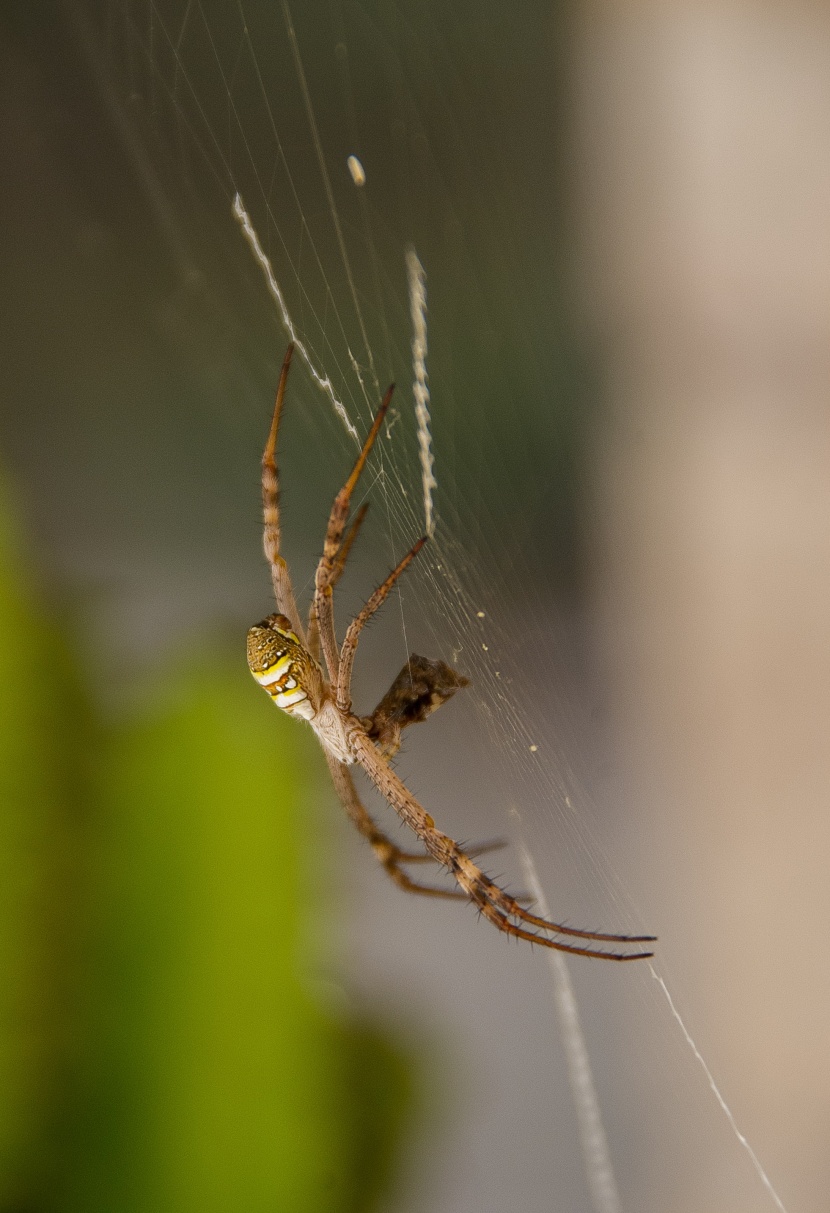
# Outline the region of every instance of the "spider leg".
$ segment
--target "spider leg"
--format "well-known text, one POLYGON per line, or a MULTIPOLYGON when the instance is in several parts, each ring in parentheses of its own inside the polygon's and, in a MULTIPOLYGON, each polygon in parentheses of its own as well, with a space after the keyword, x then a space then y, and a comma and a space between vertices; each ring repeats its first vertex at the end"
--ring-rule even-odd
POLYGON ((334 627, 332 594, 337 567, 337 557, 349 511, 351 496, 370 452, 374 444, 391 400, 395 385, 391 385, 387 390, 362 449, 349 477, 335 498, 330 514, 322 553, 315 575, 314 609, 329 677, 332 684, 336 681, 339 662, 339 656, 334 627))
POLYGON ((336 558, 332 579, 330 583, 333 590, 341 577, 352 546, 369 509, 368 501, 361 506, 350 525, 345 537, 341 545, 336 558))
POLYGON ((336 698, 338 709, 348 713, 351 709, 350 683, 355 654, 360 633, 369 619, 382 605, 396 582, 427 541, 426 537, 421 537, 384 581, 372 594, 362 609, 349 625, 342 646, 337 677, 337 689, 336 698))
POLYGON ((371 846, 379 863, 397 886, 408 892, 456 900, 468 900, 467 894, 461 890, 446 889, 425 885, 411 879, 401 867, 401 863, 420 862, 436 862, 431 854, 405 852, 399 848, 380 831, 359 797, 348 767, 327 753, 326 757, 336 791, 351 821, 371 846))
POLYGON ((625 952, 605 951, 552 939, 528 928, 556 933, 591 941, 627 944, 653 941, 654 937, 619 935, 580 930, 547 920, 529 912, 490 879, 455 842, 436 827, 433 818, 426 812, 375 748, 363 729, 357 727, 350 735, 350 745, 355 757, 376 787, 421 840, 429 853, 449 870, 463 891, 487 920, 504 932, 557 950, 595 958, 623 961, 650 957, 652 952, 625 952))
POLYGON ((288 375, 294 347, 292 342, 286 351, 279 380, 270 430, 262 458, 262 494, 264 523, 263 544, 265 555, 270 567, 275 598, 279 612, 288 618, 300 641, 304 644, 304 636, 287 565, 280 553, 279 475, 276 460, 277 439, 288 375))
MULTIPOLYGON (((360 508, 357 514, 352 522, 336 557, 334 573, 331 582, 331 588, 334 589, 342 574, 352 545, 365 518, 370 504, 366 501, 360 508)), ((319 632, 315 602, 313 597, 309 612, 307 646, 314 659, 319 661, 319 632)))

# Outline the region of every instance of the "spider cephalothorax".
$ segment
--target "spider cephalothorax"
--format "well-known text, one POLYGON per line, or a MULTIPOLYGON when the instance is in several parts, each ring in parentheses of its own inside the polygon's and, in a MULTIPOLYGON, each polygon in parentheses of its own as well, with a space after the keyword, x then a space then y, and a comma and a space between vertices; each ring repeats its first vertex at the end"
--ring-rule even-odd
POLYGON ((248 663, 254 677, 282 710, 306 719, 320 739, 338 795, 352 821, 369 843, 381 864, 401 889, 432 896, 458 898, 472 902, 486 919, 508 934, 573 954, 622 961, 648 957, 652 952, 607 951, 550 937, 558 934, 582 940, 626 944, 651 942, 654 937, 607 934, 572 928, 535 915, 491 880, 453 839, 442 832, 388 763, 399 747, 403 728, 423 721, 469 681, 443 662, 412 655, 370 717, 356 717, 351 708, 351 674, 360 632, 427 540, 419 539, 348 626, 341 646, 337 644, 333 614, 333 592, 367 511, 364 504, 346 532, 351 496, 389 407, 393 388, 388 389, 355 465, 331 509, 306 630, 302 626, 288 570, 280 551, 279 484, 275 453, 279 423, 293 347, 289 346, 282 368, 271 427, 262 462, 265 554, 271 569, 278 614, 271 615, 248 631, 248 663), (360 765, 371 781, 423 844, 426 853, 403 851, 379 830, 360 799, 349 768, 360 765), (436 862, 450 873, 458 887, 452 890, 423 885, 407 875, 406 864, 436 862))

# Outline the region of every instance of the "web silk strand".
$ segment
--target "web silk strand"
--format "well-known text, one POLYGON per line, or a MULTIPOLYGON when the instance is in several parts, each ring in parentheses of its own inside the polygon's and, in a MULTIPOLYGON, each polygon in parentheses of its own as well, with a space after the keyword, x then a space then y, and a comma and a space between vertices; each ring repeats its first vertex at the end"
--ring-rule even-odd
MULTIPOLYGON (((554 1001, 558 1015, 561 1037, 565 1051, 571 1092, 575 1107, 587 1183, 595 1213, 623 1213, 584 1034, 581 1025, 576 997, 565 960, 561 953, 545 950, 553 979, 554 1001)), ((525 845, 520 843, 520 856, 529 888, 537 902, 541 915, 550 919, 550 912, 532 856, 525 845)))
POLYGON ((306 365, 312 378, 328 396, 348 433, 359 443, 359 435, 349 417, 345 407, 336 394, 331 380, 316 369, 306 346, 295 328, 282 291, 276 279, 270 262, 262 247, 261 243, 240 194, 236 193, 231 211, 238 223, 256 261, 262 270, 270 293, 277 304, 283 325, 290 339, 294 344, 296 352, 306 365))
POLYGON ((426 534, 430 537, 434 536, 435 525, 433 505, 433 490, 438 486, 434 474, 434 461, 431 442, 428 377, 426 368, 427 342, 426 311, 426 275, 414 248, 409 248, 406 257, 412 330, 413 391, 418 432, 418 438, 423 490, 426 534))
POLYGON ((746 1137, 739 1129, 731 1111, 715 1082, 714 1078, 696 1044, 687 1029, 673 1001, 664 980, 657 974, 652 965, 649 965, 652 977, 656 980, 668 1002, 671 1011, 687 1043, 704 1072, 713 1093, 728 1121, 737 1139, 749 1156, 754 1169, 780 1213, 786 1213, 786 1209, 746 1137))

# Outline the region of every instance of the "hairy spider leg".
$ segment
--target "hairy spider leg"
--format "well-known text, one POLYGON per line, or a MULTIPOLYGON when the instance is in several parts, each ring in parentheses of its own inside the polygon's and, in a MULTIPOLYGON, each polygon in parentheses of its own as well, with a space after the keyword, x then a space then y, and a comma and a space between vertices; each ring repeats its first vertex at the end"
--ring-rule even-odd
POLYGON ((360 634, 367 621, 380 608, 398 579, 421 550, 427 541, 427 537, 421 537, 379 587, 375 590, 359 613, 349 624, 342 646, 337 681, 336 703, 339 709, 345 712, 351 711, 350 683, 354 659, 360 634))
MULTIPOLYGON (((337 555, 333 575, 330 583, 333 591, 344 571, 346 562, 352 546, 366 516, 370 504, 366 501, 361 507, 351 523, 337 555)), ((309 611, 307 648, 315 660, 319 660, 319 632, 314 598, 313 595, 309 611)))
POLYGON ((290 576, 286 563, 280 552, 281 535, 279 505, 280 491, 276 455, 277 439, 289 370, 294 349, 293 342, 288 347, 284 358, 277 390, 271 425, 262 460, 262 494, 264 523, 263 544, 265 555, 271 570, 274 593, 279 612, 288 618, 294 631, 304 644, 304 637, 290 576))
MULTIPOLYGON (((360 798, 349 768, 326 751, 326 757, 335 790, 352 823, 369 843, 380 864, 396 885, 404 891, 464 901, 470 900, 467 893, 461 890, 443 889, 421 884, 411 879, 401 868, 400 864, 421 863, 437 863, 436 857, 427 852, 408 852, 397 846, 379 829, 360 798)), ((470 848, 470 854, 480 854, 503 848, 507 845, 504 839, 498 839, 470 848)))
POLYGON ((351 474, 335 498, 330 514, 325 537, 323 550, 315 575, 315 600, 314 607, 329 679, 332 683, 336 683, 339 661, 339 654, 334 627, 332 593, 337 563, 337 557, 349 511, 352 493, 375 441, 389 406, 394 388, 393 383, 387 390, 351 474))
POLYGON ((332 755, 326 753, 327 762, 336 791, 351 821, 370 845, 381 866, 398 887, 408 892, 454 900, 469 900, 468 895, 459 889, 444 889, 422 884, 411 879, 400 865, 404 863, 436 862, 433 855, 406 852, 393 843, 377 826, 360 799, 348 767, 340 762, 332 755))
POLYGON ((451 838, 437 828, 433 818, 427 813, 383 759, 365 733, 355 731, 349 739, 355 757, 376 787, 417 835, 431 854, 446 867, 469 898, 488 921, 506 933, 557 950, 593 958, 623 961, 649 958, 653 952, 624 953, 604 951, 564 943, 539 934, 517 923, 524 923, 542 930, 594 941, 624 943, 651 942, 654 937, 615 935, 579 930, 532 915, 484 874, 451 838))
POLYGON ((360 508, 351 523, 337 554, 330 584, 334 588, 342 575, 351 549, 368 511, 370 502, 366 501, 360 508))

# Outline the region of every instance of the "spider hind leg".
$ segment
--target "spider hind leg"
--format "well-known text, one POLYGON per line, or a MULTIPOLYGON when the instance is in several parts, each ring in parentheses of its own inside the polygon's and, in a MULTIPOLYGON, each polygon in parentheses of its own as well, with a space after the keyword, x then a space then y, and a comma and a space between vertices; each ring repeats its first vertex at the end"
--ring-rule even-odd
POLYGON ((350 819, 360 833, 369 843, 380 865, 396 885, 403 890, 412 893, 455 900, 468 900, 467 894, 459 889, 448 889, 422 884, 412 879, 405 871, 401 865, 409 863, 435 863, 435 857, 427 852, 412 853, 405 851, 392 842, 378 827, 358 796, 350 771, 346 766, 327 754, 327 760, 334 785, 340 799, 350 819))
POLYGON ((450 872, 460 887, 488 921, 505 933, 557 950, 593 958, 621 961, 645 959, 654 954, 649 951, 604 951, 587 945, 587 941, 616 943, 626 945, 651 942, 654 937, 621 935, 581 930, 534 915, 490 879, 455 841, 436 827, 434 820, 416 800, 363 730, 352 734, 351 745, 357 760, 380 792, 421 840, 428 852, 450 872), (553 935, 564 935, 586 943, 565 943, 553 935))
POLYGON ((401 865, 405 863, 418 862, 435 862, 434 857, 428 854, 413 854, 402 851, 375 827, 374 834, 369 840, 376 857, 386 873, 397 886, 406 892, 454 900, 469 901, 467 894, 458 888, 454 889, 422 884, 412 879, 401 865))
POLYGON ((648 958, 654 954, 650 952, 623 953, 619 952, 607 952, 548 939, 536 931, 552 932, 590 941, 627 944, 653 942, 654 936, 637 936, 595 932, 573 928, 547 920, 526 910, 516 897, 512 897, 486 875, 453 840, 442 835, 448 856, 447 865, 455 878, 485 918, 506 933, 560 950, 590 957, 622 961, 648 958))

